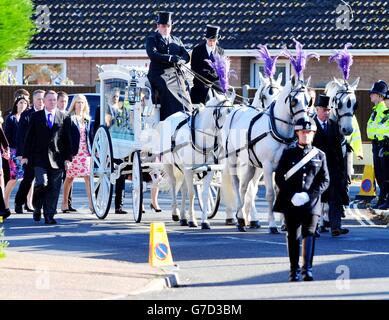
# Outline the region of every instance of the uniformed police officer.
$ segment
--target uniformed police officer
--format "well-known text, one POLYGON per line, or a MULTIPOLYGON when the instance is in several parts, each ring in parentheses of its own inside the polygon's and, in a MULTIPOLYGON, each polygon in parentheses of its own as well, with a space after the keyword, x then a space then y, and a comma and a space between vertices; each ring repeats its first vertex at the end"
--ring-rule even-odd
POLYGON ((302 273, 304 281, 313 281, 312 266, 315 240, 314 235, 318 220, 321 213, 321 195, 327 188, 329 184, 329 175, 324 152, 312 146, 312 142, 317 128, 315 121, 307 116, 306 117, 297 120, 294 128, 298 138, 298 144, 284 150, 275 173, 275 180, 279 190, 274 207, 274 211, 282 212, 285 216, 285 220, 287 228, 287 242, 290 265, 289 281, 300 281, 300 275, 299 261, 300 251, 300 238, 302 235, 303 261, 302 273))
POLYGON ((160 114, 160 120, 162 121, 175 112, 183 110, 182 102, 178 101, 166 86, 166 82, 161 76, 167 68, 171 68, 178 64, 184 64, 189 62, 190 58, 189 54, 180 39, 171 35, 172 23, 171 12, 159 12, 157 23, 157 31, 148 36, 146 40, 146 51, 151 61, 149 68, 148 77, 153 90, 157 91, 159 98, 161 107, 160 114))
MULTIPOLYGON (((204 41, 193 48, 191 59, 191 69, 211 83, 216 83, 219 79, 215 71, 205 60, 214 61, 214 57, 215 53, 222 55, 224 54, 224 50, 218 45, 219 34, 220 26, 208 25, 205 36, 206 41, 204 41)), ((193 81, 193 86, 191 90, 191 97, 192 103, 201 103, 205 104, 208 93, 210 86, 199 79, 196 76, 193 81)))
POLYGON ((383 161, 379 155, 380 151, 385 143, 385 137, 389 136, 382 123, 386 116, 385 113, 388 108, 386 106, 384 100, 388 90, 388 85, 382 80, 375 82, 369 92, 371 101, 374 105, 372 113, 367 123, 367 133, 368 139, 372 140, 373 164, 376 181, 380 189, 379 200, 373 208, 378 208, 386 202, 386 194, 384 183, 384 176, 385 168, 382 167, 383 161))
MULTIPOLYGON (((328 169, 330 176, 330 184, 328 190, 322 195, 322 203, 328 203, 329 208, 328 213, 332 236, 335 237, 349 233, 349 230, 341 227, 341 219, 344 213, 344 205, 349 205, 347 172, 341 144, 342 139, 339 132, 338 124, 329 118, 331 108, 329 105, 330 98, 326 95, 320 94, 315 102, 316 112, 314 119, 318 129, 313 141, 313 145, 323 151, 326 155, 328 169)), ((324 228, 321 228, 321 232, 328 231, 324 228)))

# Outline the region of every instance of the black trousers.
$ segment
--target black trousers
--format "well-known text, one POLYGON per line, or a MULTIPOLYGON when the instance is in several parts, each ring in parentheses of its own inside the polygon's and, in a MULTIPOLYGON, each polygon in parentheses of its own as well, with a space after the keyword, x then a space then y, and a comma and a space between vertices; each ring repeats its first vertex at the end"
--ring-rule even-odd
POLYGON ((24 166, 24 175, 22 181, 21 181, 17 192, 15 198, 15 206, 21 206, 27 202, 27 196, 30 189, 33 181, 35 177, 34 169, 32 165, 28 164, 24 166))
MULTIPOLYGON (((291 270, 295 270, 299 269, 300 245, 300 238, 305 238, 314 236, 314 235, 319 218, 319 216, 308 213, 291 212, 284 214, 285 218, 285 223, 287 227, 287 235, 286 237, 291 270)), ((311 258, 313 261, 313 254, 311 258)))
POLYGON ((374 172, 376 181, 380 189, 380 193, 379 198, 383 200, 385 195, 384 194, 384 183, 385 179, 384 178, 385 168, 383 167, 384 163, 380 157, 379 158, 380 144, 378 141, 374 140, 373 139, 372 144, 373 162, 374 168, 374 172))
POLYGON ((36 182, 35 180, 34 193, 34 208, 38 210, 43 207, 43 213, 46 218, 53 218, 56 213, 57 206, 62 182, 63 174, 63 169, 55 169, 38 167, 34 167, 36 182))

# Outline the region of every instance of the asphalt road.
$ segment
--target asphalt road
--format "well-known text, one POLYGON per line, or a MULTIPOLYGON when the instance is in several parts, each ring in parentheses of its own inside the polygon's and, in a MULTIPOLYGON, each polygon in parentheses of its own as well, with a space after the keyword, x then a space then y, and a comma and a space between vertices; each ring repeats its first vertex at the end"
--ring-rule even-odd
MULTIPOLYGON (((384 226, 376 226, 368 219, 365 210, 349 209, 342 225, 350 229, 350 234, 333 239, 329 234, 324 234, 318 239, 314 267, 315 282, 288 283, 288 261, 285 242, 285 233, 276 236, 268 233, 262 187, 257 202, 262 228, 239 234, 234 226, 224 226, 225 215, 222 209, 211 222, 212 230, 191 229, 179 226, 170 219, 170 195, 161 192, 160 201, 163 213, 152 213, 149 208, 149 192, 145 196, 145 204, 147 211, 140 224, 134 224, 132 214, 123 215, 109 214, 105 220, 99 220, 93 215, 87 212, 88 207, 83 182, 76 182, 74 190, 74 207, 79 208, 80 212, 76 214, 58 214, 56 218, 59 224, 55 226, 46 226, 42 223, 34 223, 30 215, 14 215, 6 222, 6 238, 10 243, 9 250, 105 259, 143 263, 148 262, 149 228, 151 222, 165 222, 174 262, 178 265, 170 270, 178 272, 180 287, 151 293, 137 295, 136 299, 183 299, 187 300, 200 299, 368 299, 389 299, 389 229, 384 226)), ((130 210, 131 202, 128 184, 124 207, 130 210)), ((358 186, 353 186, 351 190, 354 195, 358 190, 358 186)))

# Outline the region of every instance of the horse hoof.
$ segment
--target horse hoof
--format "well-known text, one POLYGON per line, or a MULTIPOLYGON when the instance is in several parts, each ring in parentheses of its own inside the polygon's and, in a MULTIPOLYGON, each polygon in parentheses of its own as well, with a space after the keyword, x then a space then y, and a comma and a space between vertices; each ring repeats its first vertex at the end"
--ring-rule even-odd
POLYGON ((251 221, 250 224, 250 228, 253 229, 257 229, 261 228, 261 224, 260 226, 259 221, 251 221))
POLYGON ((243 226, 237 225, 238 231, 241 232, 247 232, 247 230, 245 226, 243 226))
POLYGON ((205 222, 201 224, 201 229, 211 229, 210 226, 210 224, 205 222))
POLYGON ((180 226, 188 226, 188 222, 187 219, 180 219, 180 226))
POLYGON ((271 227, 270 230, 270 234, 280 234, 280 233, 277 228, 278 227, 271 227))
POLYGON ((191 228, 196 228, 199 226, 192 221, 189 221, 188 226, 191 228))
POLYGON ((180 220, 178 215, 172 215, 172 220, 177 222, 178 221, 180 220))
POLYGON ((238 218, 238 224, 237 222, 238 231, 243 232, 247 232, 245 224, 245 220, 243 219, 238 218))
POLYGON ((225 225, 236 225, 236 223, 234 219, 232 218, 230 219, 226 219, 225 221, 225 225))

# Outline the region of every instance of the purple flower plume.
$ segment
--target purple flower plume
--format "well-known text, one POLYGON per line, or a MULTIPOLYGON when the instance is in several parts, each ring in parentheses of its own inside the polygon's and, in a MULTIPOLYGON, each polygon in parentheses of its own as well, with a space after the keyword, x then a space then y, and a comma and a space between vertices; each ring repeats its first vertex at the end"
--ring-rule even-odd
POLYGON ((219 79, 221 86, 221 88, 225 94, 228 90, 229 86, 229 77, 232 76, 237 77, 235 72, 234 70, 230 70, 230 60, 228 57, 222 56, 217 53, 216 52, 213 56, 215 61, 213 63, 210 59, 205 60, 215 71, 219 79))
POLYGON ((260 45, 258 46, 259 48, 258 52, 259 54, 258 59, 262 59, 264 62, 264 73, 267 78, 272 78, 274 75, 276 71, 276 62, 279 56, 274 56, 276 57, 272 58, 266 46, 267 45, 260 45))
POLYGON ((299 42, 297 40, 293 39, 296 45, 296 56, 294 57, 292 53, 285 47, 281 52, 280 55, 286 57, 290 60, 293 67, 296 73, 298 79, 299 79, 303 72, 306 66, 306 63, 312 58, 316 58, 318 61, 320 58, 319 54, 313 52, 311 53, 306 53, 303 49, 303 45, 299 42))
POLYGON ((336 50, 334 50, 335 53, 331 56, 329 58, 329 62, 331 62, 335 61, 337 64, 343 75, 344 80, 348 80, 349 78, 351 65, 353 64, 353 59, 352 55, 348 52, 347 48, 351 47, 351 43, 347 43, 342 51, 336 50))

